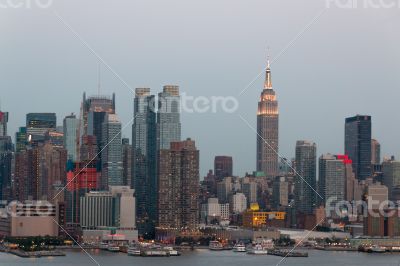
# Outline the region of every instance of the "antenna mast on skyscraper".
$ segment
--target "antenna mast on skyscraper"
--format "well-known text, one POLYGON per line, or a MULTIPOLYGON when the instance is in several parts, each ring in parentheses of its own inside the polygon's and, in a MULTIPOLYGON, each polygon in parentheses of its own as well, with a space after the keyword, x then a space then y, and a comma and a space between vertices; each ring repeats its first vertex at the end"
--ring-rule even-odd
POLYGON ((100 68, 101 66, 99 61, 98 66, 98 95, 100 95, 101 85, 101 68, 100 68))

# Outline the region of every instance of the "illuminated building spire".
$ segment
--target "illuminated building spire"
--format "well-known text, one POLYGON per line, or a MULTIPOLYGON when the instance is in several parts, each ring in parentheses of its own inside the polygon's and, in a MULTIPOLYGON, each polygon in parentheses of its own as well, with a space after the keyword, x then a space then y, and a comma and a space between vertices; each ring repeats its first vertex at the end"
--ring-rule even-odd
POLYGON ((266 76, 264 85, 264 89, 272 89, 272 85, 271 74, 270 65, 269 54, 267 60, 266 76))

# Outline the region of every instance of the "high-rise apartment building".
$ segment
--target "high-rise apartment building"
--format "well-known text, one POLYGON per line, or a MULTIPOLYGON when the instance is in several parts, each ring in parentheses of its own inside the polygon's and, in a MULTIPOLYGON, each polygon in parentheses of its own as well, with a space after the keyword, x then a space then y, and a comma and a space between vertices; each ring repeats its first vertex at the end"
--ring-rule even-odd
POLYGON ((147 237, 151 237, 154 233, 157 217, 157 169, 157 155, 156 119, 155 104, 155 96, 150 94, 150 88, 137 88, 135 91, 134 106, 134 122, 132 128, 132 145, 133 153, 132 157, 133 163, 133 174, 134 186, 136 193, 137 226, 140 234, 147 237))
POLYGON ((336 203, 345 200, 346 196, 346 172, 345 165, 343 160, 331 154, 323 154, 319 159, 319 193, 322 197, 323 204, 327 207, 326 204, 330 204, 330 208, 334 207, 336 203))
POLYGON ((157 144, 158 150, 163 149, 169 149, 171 141, 180 141, 181 139, 180 107, 180 103, 179 86, 171 85, 167 85, 163 87, 163 92, 158 94, 158 100, 157 123, 157 144))
POLYGON ((184 230, 195 230, 199 222, 199 206, 198 202, 199 188, 199 153, 193 140, 188 139, 180 142, 171 142, 170 149, 166 149, 160 150, 159 156, 158 177, 158 226, 162 228, 178 228, 184 230))
POLYGON ((214 173, 218 180, 222 180, 225 177, 229 177, 233 175, 233 160, 231 156, 215 156, 214 161, 214 173))
POLYGON ((119 186, 123 185, 123 178, 122 145, 121 132, 122 126, 120 120, 116 114, 106 114, 105 119, 102 125, 102 148, 101 152, 102 164, 101 188, 106 189, 110 186, 119 186))
POLYGON ((316 184, 316 143, 309 141, 301 140, 296 142, 296 150, 295 154, 296 160, 296 171, 294 179, 294 185, 295 205, 297 211, 306 214, 312 214, 315 207, 317 194, 316 193, 317 189, 316 184))
POLYGON ((371 116, 363 115, 357 115, 353 117, 346 118, 345 123, 345 154, 349 156, 353 164, 353 168, 355 175, 358 180, 364 180, 371 176, 372 172, 371 167, 371 116))
POLYGON ((275 92, 272 87, 271 73, 269 60, 266 71, 266 77, 263 90, 261 94, 259 104, 258 102, 257 123, 257 171, 263 171, 267 177, 274 178, 278 173, 278 160, 279 138, 279 118, 278 103, 275 92))
POLYGON ((64 201, 64 194, 63 189, 66 182, 67 151, 63 148, 54 146, 48 142, 41 143, 36 147, 25 150, 16 154, 15 163, 15 181, 13 194, 13 198, 16 200, 22 201, 30 199, 37 200, 47 200, 53 203, 64 201))
POLYGON ((63 140, 64 146, 67 151, 68 155, 68 159, 74 162, 76 162, 78 158, 77 155, 77 132, 79 124, 79 121, 74 114, 65 117, 63 121, 63 140))

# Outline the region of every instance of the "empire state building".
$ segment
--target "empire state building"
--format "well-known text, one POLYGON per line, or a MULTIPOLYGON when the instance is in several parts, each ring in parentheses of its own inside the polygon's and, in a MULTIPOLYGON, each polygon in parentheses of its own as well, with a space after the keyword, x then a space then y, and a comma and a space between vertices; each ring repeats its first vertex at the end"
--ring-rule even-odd
POLYGON ((263 90, 260 97, 260 101, 258 102, 257 123, 257 171, 261 171, 265 173, 267 177, 273 178, 278 175, 278 164, 279 118, 278 103, 275 92, 272 87, 270 64, 268 59, 268 62, 266 72, 266 76, 263 90))

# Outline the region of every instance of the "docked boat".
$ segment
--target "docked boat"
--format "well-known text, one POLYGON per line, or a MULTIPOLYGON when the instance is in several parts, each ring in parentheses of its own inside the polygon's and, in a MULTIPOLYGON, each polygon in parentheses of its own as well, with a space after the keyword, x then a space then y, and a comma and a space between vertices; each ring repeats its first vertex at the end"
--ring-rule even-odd
POLYGON ((150 257, 166 257, 170 256, 169 252, 165 250, 159 249, 146 249, 148 250, 144 250, 141 254, 141 256, 150 257))
POLYGON ((267 254, 271 255, 283 257, 308 257, 308 253, 306 252, 294 252, 292 249, 291 251, 287 250, 282 250, 274 249, 276 250, 272 250, 267 254))
POLYGON ((247 254, 254 255, 266 255, 268 254, 268 250, 264 248, 263 247, 261 244, 257 244, 247 252, 247 254))
POLYGON ((108 250, 108 245, 109 247, 108 243, 104 242, 102 242, 99 244, 99 248, 103 250, 108 250))
POLYGON ((233 250, 235 252, 246 252, 246 246, 242 243, 238 243, 234 245, 233 250))
POLYGON ((137 247, 129 247, 127 251, 128 256, 140 256, 141 254, 141 252, 139 248, 137 247))
POLYGON ((383 247, 376 245, 372 245, 371 247, 367 249, 367 252, 372 253, 385 253, 386 251, 387 250, 383 247))
POLYGON ((109 245, 107 250, 113 252, 119 252, 120 251, 120 247, 119 246, 110 244, 111 245, 109 245))
POLYGON ((169 254, 171 256, 180 256, 181 254, 176 250, 172 247, 168 246, 163 249, 166 250, 169 254))
POLYGON ((218 241, 210 241, 209 246, 209 250, 214 251, 220 251, 224 250, 224 248, 222 244, 223 243, 221 243, 218 241))

